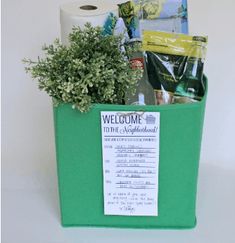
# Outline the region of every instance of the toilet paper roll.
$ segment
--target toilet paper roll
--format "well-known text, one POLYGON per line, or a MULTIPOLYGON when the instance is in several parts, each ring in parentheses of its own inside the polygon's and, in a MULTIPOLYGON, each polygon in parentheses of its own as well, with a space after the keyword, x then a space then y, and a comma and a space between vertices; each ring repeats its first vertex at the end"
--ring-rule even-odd
POLYGON ((111 12, 118 16, 118 7, 116 1, 112 1, 104 0, 106 1, 94 0, 82 0, 76 2, 65 4, 60 7, 60 11, 61 33, 61 40, 63 44, 68 45, 68 38, 69 34, 72 30, 73 26, 78 26, 82 28, 84 27, 85 23, 90 22, 94 27, 99 26, 103 26, 110 12, 111 12))

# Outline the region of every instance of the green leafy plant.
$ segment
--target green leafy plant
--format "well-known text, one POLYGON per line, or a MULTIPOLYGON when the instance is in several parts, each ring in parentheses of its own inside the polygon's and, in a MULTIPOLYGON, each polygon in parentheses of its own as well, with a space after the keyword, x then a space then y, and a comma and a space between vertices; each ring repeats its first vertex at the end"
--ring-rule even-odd
POLYGON ((72 32, 69 37, 69 46, 62 45, 58 39, 51 45, 42 47, 45 54, 44 58, 38 57, 37 62, 30 59, 24 59, 23 61, 26 65, 26 72, 31 73, 32 78, 38 80, 39 88, 45 91, 53 98, 54 104, 67 103, 71 103, 74 108, 78 108, 81 112, 85 112, 89 110, 92 103, 122 104, 125 97, 125 92, 135 92, 136 83, 141 76, 142 71, 137 69, 132 69, 127 55, 130 51, 129 49, 126 54, 120 51, 120 45, 122 36, 102 36, 102 28, 98 27, 93 27, 88 22, 83 30, 78 27, 74 27, 72 32))

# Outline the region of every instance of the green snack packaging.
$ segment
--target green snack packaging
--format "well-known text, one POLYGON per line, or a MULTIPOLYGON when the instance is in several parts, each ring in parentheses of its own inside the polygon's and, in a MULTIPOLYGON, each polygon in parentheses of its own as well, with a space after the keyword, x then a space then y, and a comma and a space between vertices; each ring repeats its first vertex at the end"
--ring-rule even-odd
POLYGON ((155 90, 158 105, 174 103, 189 103, 201 100, 205 92, 205 87, 203 81, 203 70, 206 52, 207 41, 207 37, 194 36, 190 36, 182 34, 178 34, 150 31, 144 31, 143 46, 143 50, 146 51, 147 57, 147 65, 149 80, 155 90))

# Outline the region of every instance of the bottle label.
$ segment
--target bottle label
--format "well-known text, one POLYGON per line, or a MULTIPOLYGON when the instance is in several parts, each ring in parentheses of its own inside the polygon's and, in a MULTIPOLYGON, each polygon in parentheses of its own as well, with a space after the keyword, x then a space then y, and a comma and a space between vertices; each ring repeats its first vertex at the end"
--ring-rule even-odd
POLYGON ((130 60, 132 69, 136 69, 139 68, 144 69, 144 58, 134 58, 130 60))
POLYGON ((140 106, 141 105, 145 105, 145 97, 143 93, 139 93, 138 95, 139 101, 140 106))

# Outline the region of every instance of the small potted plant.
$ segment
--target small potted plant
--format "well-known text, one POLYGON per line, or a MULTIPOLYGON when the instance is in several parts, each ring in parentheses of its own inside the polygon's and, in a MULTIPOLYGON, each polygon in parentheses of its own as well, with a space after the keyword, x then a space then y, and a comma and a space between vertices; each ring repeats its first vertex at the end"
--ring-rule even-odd
POLYGON ((126 90, 135 92, 136 83, 141 74, 141 70, 131 68, 127 54, 130 50, 125 53, 120 51, 120 45, 122 36, 102 36, 102 28, 98 27, 93 27, 88 22, 83 30, 79 27, 74 27, 72 32, 69 37, 69 46, 62 45, 58 39, 51 45, 42 47, 45 54, 45 58, 38 57, 38 61, 33 61, 29 59, 24 59, 23 62, 27 65, 25 69, 31 74, 33 79, 37 79, 39 84, 39 88, 47 92, 53 99, 55 105, 62 103, 70 103, 73 107, 78 109, 82 112, 87 112, 93 103, 119 104, 123 104, 126 90))

